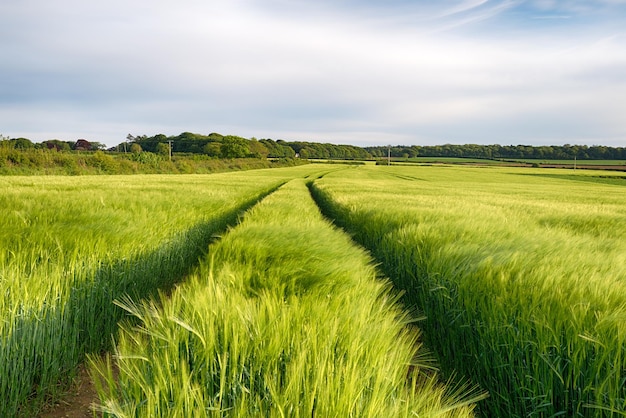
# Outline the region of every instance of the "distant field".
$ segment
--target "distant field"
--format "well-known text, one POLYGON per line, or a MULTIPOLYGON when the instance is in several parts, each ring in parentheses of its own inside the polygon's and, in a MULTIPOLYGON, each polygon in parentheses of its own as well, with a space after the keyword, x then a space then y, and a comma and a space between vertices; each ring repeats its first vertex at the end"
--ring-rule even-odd
MULTIPOLYGON (((492 159, 470 158, 446 157, 416 157, 412 158, 391 158, 392 164, 405 162, 414 163, 439 163, 462 164, 477 164, 500 165, 511 165, 511 163, 528 164, 572 166, 574 165, 574 160, 558 160, 536 159, 492 159)), ((622 160, 576 160, 576 166, 626 166, 626 161, 622 160)))
POLYGON ((446 163, 459 164, 465 163, 472 164, 470 163, 491 164, 498 165, 504 163, 501 161, 493 160, 489 159, 475 158, 443 157, 415 157, 411 158, 392 158, 391 163, 398 162, 423 163, 446 163))
POLYGON ((626 166, 626 160, 578 160, 574 161, 573 159, 569 160, 556 160, 534 159, 516 159, 511 161, 523 162, 524 163, 533 164, 535 163, 543 165, 574 165, 574 163, 578 166, 588 165, 601 166, 626 166))
POLYGON ((369 160, 347 159, 323 159, 309 158, 308 161, 312 163, 318 163, 337 164, 360 165, 370 164, 374 164, 374 161, 369 160))

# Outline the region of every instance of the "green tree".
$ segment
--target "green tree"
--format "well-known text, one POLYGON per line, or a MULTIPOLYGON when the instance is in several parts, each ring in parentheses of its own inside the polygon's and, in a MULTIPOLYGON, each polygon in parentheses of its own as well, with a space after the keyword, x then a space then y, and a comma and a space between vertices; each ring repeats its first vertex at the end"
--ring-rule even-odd
POLYGON ((134 143, 130 145, 130 150, 133 154, 137 154, 142 152, 142 147, 138 143, 134 143))
POLYGON ((105 150, 107 145, 99 142, 97 142, 93 141, 95 142, 90 142, 91 146, 91 150, 94 151, 101 150, 105 150))
POLYGON ((222 143, 218 142, 208 142, 203 148, 203 153, 211 157, 220 157, 221 153, 221 149, 222 143))
POLYGON ((224 158, 242 158, 247 157, 250 151, 246 140, 242 138, 231 136, 226 136, 221 146, 221 156, 224 158))
POLYGON ((169 144, 161 142, 157 144, 156 149, 156 153, 163 156, 169 156, 170 150, 169 144))
POLYGON ((247 144, 249 149, 250 154, 249 155, 254 158, 262 158, 264 159, 268 157, 269 151, 267 147, 262 143, 258 141, 253 137, 247 144))
POLYGON ((268 150, 268 157, 279 158, 291 158, 295 157, 295 150, 282 140, 274 141, 271 139, 262 139, 258 141, 263 144, 268 150))
POLYGON ((34 148, 35 144, 28 139, 26 138, 13 138, 8 141, 11 143, 13 148, 18 149, 29 149, 34 148))

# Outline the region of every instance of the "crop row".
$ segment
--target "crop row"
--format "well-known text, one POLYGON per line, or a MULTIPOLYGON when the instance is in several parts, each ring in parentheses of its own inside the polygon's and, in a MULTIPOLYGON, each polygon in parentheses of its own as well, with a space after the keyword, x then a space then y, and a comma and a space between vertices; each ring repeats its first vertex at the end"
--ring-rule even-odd
POLYGON ((176 177, 169 176, 97 177, 5 177, 0 184, 0 292, 3 296, 0 300, 0 416, 30 416, 46 401, 57 397, 75 374, 77 365, 87 353, 96 353, 108 348, 124 311, 111 302, 127 294, 134 298, 146 297, 171 286, 188 272, 206 250, 207 243, 237 220, 240 213, 294 175, 303 175, 311 169, 295 168, 290 172, 269 171, 176 177))
POLYGON ((424 353, 411 317, 401 309, 387 282, 380 279, 370 257, 343 233, 325 221, 310 196, 303 180, 299 179, 288 183, 250 210, 239 225, 210 246, 207 256, 189 278, 169 294, 145 302, 125 298, 116 302, 140 322, 123 324, 113 356, 92 358, 92 372, 98 384, 102 411, 116 417, 175 416, 179 417, 242 416, 284 417, 339 416, 343 417, 416 416, 473 417, 472 392, 466 387, 440 385, 431 362, 424 353))
POLYGON ((594 173, 577 174, 555 170, 548 172, 539 170, 414 167, 361 168, 330 175, 316 182, 311 190, 324 211, 366 247, 370 249, 396 287, 405 291, 404 303, 420 310, 428 317, 421 325, 427 345, 434 350, 443 368, 468 377, 490 392, 490 398, 480 403, 479 413, 491 417, 536 417, 551 416, 586 417, 626 415, 626 245, 626 201, 623 178, 616 177, 611 185, 594 173))

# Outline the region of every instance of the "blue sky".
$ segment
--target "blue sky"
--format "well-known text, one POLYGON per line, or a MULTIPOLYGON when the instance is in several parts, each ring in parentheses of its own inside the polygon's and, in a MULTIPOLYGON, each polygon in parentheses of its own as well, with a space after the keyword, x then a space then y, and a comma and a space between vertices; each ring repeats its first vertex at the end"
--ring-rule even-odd
POLYGON ((139 135, 218 132, 250 137, 354 144, 358 145, 471 143, 488 144, 576 144, 626 146, 626 0, 442 0, 438 1, 276 0, 178 0, 109 0, 103 3, 80 0, 6 0, 0 3, 0 135, 25 138, 38 142, 48 139, 76 140, 80 137, 113 145, 123 141, 128 133, 139 135))

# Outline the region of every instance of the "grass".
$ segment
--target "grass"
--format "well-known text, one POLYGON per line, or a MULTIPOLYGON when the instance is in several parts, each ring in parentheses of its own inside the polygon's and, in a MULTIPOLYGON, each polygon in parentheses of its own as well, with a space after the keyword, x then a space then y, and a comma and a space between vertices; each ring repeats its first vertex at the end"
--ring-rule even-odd
POLYGON ((439 163, 462 164, 482 164, 497 165, 503 163, 500 161, 486 158, 454 157, 411 157, 403 158, 393 157, 390 162, 402 162, 404 161, 414 163, 439 163))
POLYGON ((66 177, 0 177, 0 292, 3 296, 0 302, 0 416, 31 416, 46 401, 60 395, 86 353, 98 352, 110 347, 111 339, 124 312, 111 302, 121 296, 145 297, 156 293, 157 289, 170 287, 191 269, 214 236, 236 221, 240 213, 276 187, 294 176, 303 176, 316 171, 306 166, 287 169, 211 175, 171 176, 123 176, 70 178, 66 177))
POLYGON ((558 165, 564 165, 573 166, 575 162, 576 166, 586 166, 590 165, 597 166, 621 166, 626 165, 626 161, 622 160, 583 160, 579 159, 575 161, 572 159, 565 160, 533 159, 512 159, 512 161, 522 162, 531 164, 535 163, 539 164, 558 165))
POLYGON ((266 198, 247 213, 242 223, 211 246, 207 256, 192 276, 169 295, 150 301, 139 302, 124 298, 117 303, 140 321, 139 325, 123 324, 113 359, 92 359, 92 372, 98 382, 102 411, 114 417, 176 416, 181 417, 260 416, 267 417, 355 416, 364 417, 393 416, 472 417, 473 402, 482 397, 464 386, 443 385, 438 382, 431 362, 420 347, 418 330, 412 325, 413 319, 401 309, 387 282, 380 280, 369 256, 346 236, 324 220, 309 195, 303 180, 293 180, 266 198), (114 378, 114 363, 120 374, 114 378))
MULTIPOLYGON (((478 405, 480 414, 491 417, 568 416, 626 416, 626 256, 626 196, 622 185, 572 180, 554 176, 573 173, 554 169, 547 177, 545 169, 422 167, 391 167, 363 167, 331 174, 316 182, 313 192, 327 213, 354 235, 355 239, 370 249, 399 289, 406 291, 404 302, 428 316, 422 325, 425 341, 436 353, 443 368, 469 377, 490 393, 490 398, 478 405)), ((600 175, 590 171, 586 176, 600 175)))
MULTIPOLYGON (((392 157, 391 163, 397 165, 404 162, 409 163, 427 164, 431 163, 446 164, 476 164, 496 166, 505 165, 511 165, 511 163, 520 163, 532 165, 563 165, 569 167, 574 167, 574 165, 579 167, 600 166, 622 166, 626 165, 626 161, 622 160, 580 160, 574 161, 574 159, 566 160, 534 159, 504 158, 491 159, 487 158, 443 157, 410 157, 404 158, 392 157)), ((382 166, 385 162, 386 158, 380 158, 382 166)))
POLYGON ((472 416, 473 412, 490 417, 618 417, 626 415, 626 199, 623 176, 591 170, 518 169, 497 167, 351 166, 317 164, 286 169, 204 176, 14 177, 0 179, 0 336, 0 416, 32 416, 43 402, 58 395, 86 353, 92 354, 92 372, 98 383, 103 411, 112 416, 377 416, 472 416), (371 258, 323 219, 307 193, 303 179, 325 212, 370 250, 396 289, 379 277, 371 258), (422 341, 433 351, 445 375, 457 374, 490 392, 488 400, 469 385, 442 384, 432 360, 421 347, 422 341), (111 348, 111 335, 115 335, 114 355, 97 361, 100 351, 111 348), (224 231, 251 207, 238 227, 224 231), (413 321, 423 312, 422 335, 413 321), (189 281, 174 287, 188 273, 189 281), (117 335, 119 319, 126 317, 117 335))

